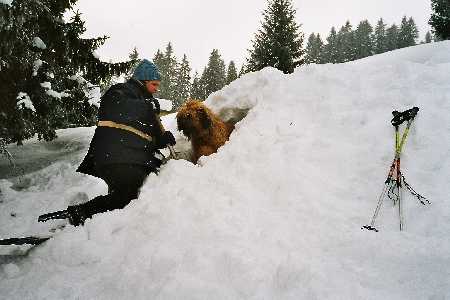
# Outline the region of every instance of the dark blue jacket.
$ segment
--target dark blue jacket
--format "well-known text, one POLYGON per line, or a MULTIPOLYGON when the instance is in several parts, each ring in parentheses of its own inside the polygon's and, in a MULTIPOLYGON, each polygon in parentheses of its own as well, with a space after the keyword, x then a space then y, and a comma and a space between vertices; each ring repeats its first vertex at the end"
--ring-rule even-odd
POLYGON ((97 170, 111 164, 129 164, 142 165, 148 167, 150 171, 155 171, 161 164, 161 160, 155 157, 158 141, 162 134, 159 118, 160 107, 158 102, 146 89, 141 83, 133 79, 131 79, 125 83, 114 85, 102 96, 98 116, 98 121, 111 121, 130 126, 143 132, 151 136, 154 141, 151 142, 131 132, 122 129, 106 127, 97 127, 93 137, 87 155, 76 171, 98 177, 99 177, 97 170))

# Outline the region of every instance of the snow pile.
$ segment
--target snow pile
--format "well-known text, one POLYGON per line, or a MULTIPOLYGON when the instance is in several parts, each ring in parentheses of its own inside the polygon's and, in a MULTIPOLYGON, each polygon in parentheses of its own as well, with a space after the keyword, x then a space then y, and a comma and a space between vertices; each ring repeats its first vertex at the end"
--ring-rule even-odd
MULTIPOLYGON (((302 66, 289 76, 270 68, 246 75, 208 98, 206 103, 223 118, 239 120, 229 142, 215 154, 201 159, 201 167, 182 160, 170 160, 157 175, 150 175, 138 199, 124 209, 96 216, 82 228, 68 227, 45 244, 32 251, 26 259, 6 260, 0 268, 0 289, 5 299, 241 299, 445 299, 450 293, 450 240, 450 188, 448 181, 450 172, 450 41, 404 49, 346 64, 302 66), (406 231, 399 232, 397 210, 386 202, 378 219, 379 233, 359 230, 370 220, 394 154, 393 128, 390 124, 391 111, 407 109, 417 105, 420 110, 411 130, 402 155, 402 168, 409 183, 434 204, 421 206, 415 198, 404 192, 406 231)), ((46 168, 26 176, 22 187, 13 179, 1 179, 2 200, 0 214, 1 235, 11 235, 15 224, 17 233, 29 232, 34 218, 41 213, 64 208, 77 192, 86 192, 90 198, 107 190, 100 180, 73 173, 93 132, 90 128, 61 131, 62 140, 83 143, 83 147, 65 146, 73 155, 65 156, 46 168), (13 218, 6 214, 17 209, 17 216, 13 218), (30 219, 23 228, 20 221, 30 219)), ((176 130, 174 116, 165 119, 166 130, 176 130)), ((41 144, 30 141, 28 150, 41 144)))

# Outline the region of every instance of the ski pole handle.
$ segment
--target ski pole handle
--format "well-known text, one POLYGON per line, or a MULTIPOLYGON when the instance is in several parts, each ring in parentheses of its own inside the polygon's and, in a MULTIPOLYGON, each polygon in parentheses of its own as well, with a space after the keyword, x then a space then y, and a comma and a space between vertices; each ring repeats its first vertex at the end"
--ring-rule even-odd
POLYGON ((394 117, 393 118, 390 123, 394 126, 398 126, 402 124, 403 122, 411 120, 415 118, 419 109, 418 107, 414 107, 410 109, 402 112, 394 111, 392 113, 394 117))

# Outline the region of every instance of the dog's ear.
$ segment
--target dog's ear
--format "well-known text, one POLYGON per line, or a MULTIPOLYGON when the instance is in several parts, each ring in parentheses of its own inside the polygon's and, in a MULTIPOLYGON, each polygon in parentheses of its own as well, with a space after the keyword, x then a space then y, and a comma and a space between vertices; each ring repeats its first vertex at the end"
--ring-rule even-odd
POLYGON ((207 129, 211 127, 212 123, 212 122, 207 112, 203 109, 199 109, 198 113, 199 115, 199 120, 202 125, 204 129, 207 129))

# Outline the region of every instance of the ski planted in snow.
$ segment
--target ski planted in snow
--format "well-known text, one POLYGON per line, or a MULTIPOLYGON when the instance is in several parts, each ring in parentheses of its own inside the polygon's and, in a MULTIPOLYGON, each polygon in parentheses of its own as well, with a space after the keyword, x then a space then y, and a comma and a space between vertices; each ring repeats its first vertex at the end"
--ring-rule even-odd
MULTIPOLYGON (((65 226, 65 225, 60 225, 55 228, 49 230, 50 232, 45 234, 29 236, 0 239, 0 247, 2 251, 0 251, 0 255, 23 255, 27 253, 30 249, 43 243, 52 238, 54 233, 58 230, 62 230, 65 226), (19 249, 22 246, 27 248, 25 250, 19 249)), ((49 220, 66 219, 68 218, 68 214, 66 210, 59 211, 45 214, 39 216, 38 221, 41 222, 45 222, 49 220)))
POLYGON ((41 236, 43 237, 35 236, 29 236, 27 237, 21 237, 2 239, 0 241, 0 245, 32 245, 34 246, 39 245, 48 240, 53 236, 41 236))

